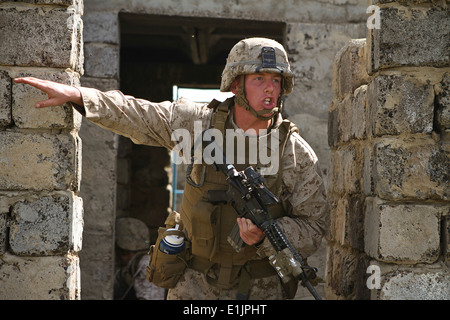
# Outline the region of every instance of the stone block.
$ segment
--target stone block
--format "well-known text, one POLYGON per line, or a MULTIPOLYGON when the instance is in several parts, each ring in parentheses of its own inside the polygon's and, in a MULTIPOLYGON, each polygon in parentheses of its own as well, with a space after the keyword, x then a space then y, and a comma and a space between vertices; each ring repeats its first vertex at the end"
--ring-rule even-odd
POLYGON ((353 94, 349 94, 339 103, 338 110, 338 135, 340 142, 347 142, 351 139, 352 117, 353 94))
POLYGON ((120 89, 120 85, 118 80, 116 79, 111 79, 95 78, 83 76, 80 80, 81 81, 81 85, 85 87, 95 88, 101 91, 118 90, 120 89))
POLYGON ((85 75, 92 77, 115 78, 119 78, 119 47, 120 46, 116 45, 93 43, 87 43, 84 45, 85 67, 85 75))
POLYGON ((365 252, 370 256, 380 261, 399 264, 432 263, 438 259, 440 254, 441 217, 444 211, 444 207, 438 205, 428 204, 405 204, 389 202, 384 201, 378 198, 366 198, 365 229, 364 235, 365 247, 365 252))
POLYGON ((0 300, 77 300, 81 299, 80 292, 80 275, 79 260, 77 256, 70 254, 63 256, 35 257, 25 257, 17 256, 7 253, 0 258, 0 300))
POLYGON ((77 135, 72 133, 54 135, 47 133, 26 133, 20 132, 0 131, 0 190, 70 190, 75 191, 79 190, 81 157, 81 142, 77 135))
POLYGON ((349 246, 361 252, 365 251, 364 250, 364 231, 365 209, 365 198, 357 194, 350 196, 349 203, 348 212, 349 212, 346 224, 346 240, 349 246))
POLYGON ((364 205, 363 207, 364 199, 357 195, 352 195, 346 197, 338 198, 335 205, 331 204, 331 239, 343 246, 347 246, 362 252, 364 251, 364 205))
MULTIPOLYGON (((79 2, 83 0, 14 0, 14 2, 24 3, 39 4, 49 4, 60 5, 64 5, 68 6, 73 5, 77 3, 81 3, 79 2)), ((1 2, 5 2, 8 0, 0 0, 0 4, 1 2)))
POLYGON ((335 149, 337 150, 331 152, 329 167, 328 176, 330 183, 327 184, 328 192, 330 195, 332 193, 336 195, 342 195, 344 192, 344 181, 342 165, 343 165, 343 152, 339 149, 335 149))
POLYGON ((337 103, 336 100, 333 100, 330 107, 328 114, 327 133, 328 131, 328 146, 333 147, 337 146, 340 140, 339 133, 338 112, 338 108, 334 106, 337 103))
POLYGON ((114 44, 119 44, 120 40, 119 27, 119 18, 117 12, 102 12, 88 11, 83 15, 84 29, 84 39, 85 43, 94 42, 101 43, 99 42, 114 44))
POLYGON ((344 154, 342 160, 343 175, 344 189, 347 194, 352 194, 359 193, 361 189, 362 180, 363 172, 363 160, 364 158, 362 150, 358 144, 350 144, 343 149, 344 154))
POLYGON ((0 28, 2 31, 0 34, 0 64, 4 65, 23 66, 40 66, 62 68, 71 68, 77 71, 82 71, 82 46, 81 31, 82 25, 80 15, 76 13, 76 8, 67 8, 52 6, 29 6, 5 5, 0 8, 0 28))
POLYGON ((347 94, 352 94, 359 86, 369 83, 369 76, 366 70, 366 54, 365 50, 366 46, 366 39, 351 39, 336 55, 333 62, 333 80, 332 84, 335 97, 342 98, 347 94))
POLYGON ((450 53, 449 49, 450 43, 450 19, 448 19, 448 10, 445 5, 435 3, 427 6, 421 5, 404 5, 396 3, 392 5, 380 5, 381 24, 381 28, 368 29, 368 72, 372 73, 384 68, 389 68, 401 66, 422 66, 445 67, 449 65, 450 61, 450 53))
POLYGON ((8 214, 6 213, 2 213, 0 210, 0 256, 4 254, 6 252, 7 238, 7 230, 8 218, 8 214))
POLYGON ((437 129, 441 132, 450 129, 450 73, 445 73, 442 80, 439 84, 435 86, 436 88, 436 101, 437 105, 436 112, 436 123, 437 129))
POLYGON ((369 111, 366 105, 367 85, 362 85, 355 90, 353 95, 354 95, 352 102, 352 112, 351 119, 352 117, 351 125, 351 138, 358 139, 366 139, 368 132, 368 120, 367 122, 369 111))
MULTIPOLYGON (((37 102, 47 99, 47 95, 34 87, 28 85, 12 83, 12 117, 15 125, 19 128, 42 129, 74 129, 79 130, 81 126, 82 116, 69 105, 64 105, 60 107, 38 108, 34 107, 37 102)), ((36 70, 33 72, 10 72, 11 78, 32 76, 42 79, 75 86, 79 86, 79 79, 76 73, 71 72, 67 70, 63 71, 45 70, 36 70)))
POLYGON ((363 168, 364 158, 363 147, 356 143, 354 144, 348 144, 338 148, 331 154, 331 163, 329 175, 333 190, 337 194, 345 193, 350 194, 359 193, 362 186, 363 168))
POLYGON ((83 239, 84 245, 83 249, 79 254, 81 271, 82 269, 81 286, 83 289, 83 300, 100 299, 105 300, 109 300, 113 299, 114 283, 114 248, 115 242, 111 240, 111 235, 99 232, 95 230, 91 232, 85 230, 83 234, 83 239), (88 246, 92 249, 87 249, 88 246))
POLYGON ((11 125, 11 80, 9 77, 7 72, 3 70, 0 70, 0 129, 5 128, 11 125))
POLYGON ((445 266, 439 263, 428 265, 418 265, 413 268, 407 266, 394 268, 390 265, 382 263, 377 263, 380 269, 381 276, 380 289, 372 291, 372 299, 383 300, 446 300, 450 291, 450 274, 445 266))
POLYGON ((424 79, 410 75, 398 73, 392 73, 388 75, 381 75, 373 79, 368 86, 367 93, 367 106, 370 111, 369 118, 369 129, 375 136, 390 135, 397 135, 404 132, 413 133, 430 133, 433 129, 434 107, 434 86, 424 79))
POLYGON ((328 143, 330 147, 335 147, 343 143, 348 142, 353 139, 361 140, 367 137, 368 128, 369 124, 367 120, 369 118, 368 111, 366 107, 366 99, 367 85, 362 85, 355 90, 354 93, 348 94, 341 100, 335 99, 333 100, 329 110, 328 123, 328 143))
POLYGON ((363 207, 364 200, 358 195, 352 195, 346 197, 338 198, 335 205, 331 204, 331 239, 343 246, 347 246, 362 252, 364 251, 364 205, 363 207))
POLYGON ((334 241, 341 245, 343 245, 345 241, 345 226, 346 214, 348 206, 348 201, 346 197, 338 198, 334 199, 334 201, 331 201, 331 197, 329 197, 330 203, 330 240, 334 241))
POLYGON ((448 267, 449 264, 450 266, 450 208, 447 213, 448 214, 444 216, 443 231, 444 255, 444 259, 448 267))
POLYGON ((348 93, 342 100, 334 99, 331 104, 329 112, 328 121, 328 139, 330 147, 335 147, 341 144, 349 141, 351 137, 352 125, 352 115, 353 95, 348 93))
MULTIPOLYGON (((442 148, 429 135, 413 135, 404 137, 384 139, 374 145, 371 173, 374 192, 381 198, 386 199, 448 200, 450 196, 450 192, 448 185, 450 161, 449 151, 442 148)), ((370 175, 365 169, 365 176, 370 175)))
POLYGON ((416 4, 425 3, 430 3, 434 1, 435 0, 370 0, 368 1, 372 4, 376 4, 380 3, 380 4, 396 2, 403 4, 410 3, 418 3, 416 4))
POLYGON ((352 121, 352 111, 353 95, 348 93, 342 100, 334 99, 329 110, 328 123, 328 141, 330 146, 334 147, 339 145, 350 140, 351 135, 352 121))
POLYGON ((328 244, 327 257, 326 294, 326 299, 368 299, 370 296, 370 292, 366 286, 365 280, 366 278, 365 270, 366 270, 370 260, 366 255, 357 251, 347 247, 343 247, 333 244, 328 244))
POLYGON ((374 161, 373 154, 374 150, 372 145, 368 145, 364 147, 363 152, 363 158, 364 156, 363 165, 363 183, 362 188, 363 186, 363 192, 366 196, 370 196, 374 195, 375 191, 374 188, 375 186, 373 168, 373 159, 374 161))
POLYGON ((42 256, 51 255, 65 255, 69 250, 77 252, 81 250, 81 246, 83 223, 83 210, 81 198, 75 196, 69 192, 64 192, 41 197, 37 199, 20 201, 14 204, 11 209, 11 219, 9 235, 9 245, 12 252, 17 255, 38 255, 42 256))

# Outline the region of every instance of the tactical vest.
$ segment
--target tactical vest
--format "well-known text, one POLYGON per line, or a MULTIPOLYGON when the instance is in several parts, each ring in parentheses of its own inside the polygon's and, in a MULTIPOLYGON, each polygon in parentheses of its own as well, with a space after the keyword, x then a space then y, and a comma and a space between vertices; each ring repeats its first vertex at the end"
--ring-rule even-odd
MULTIPOLYGON (((216 285, 223 288, 227 288, 235 284, 244 266, 252 278, 264 277, 276 274, 274 269, 269 265, 268 260, 257 255, 255 246, 245 246, 240 252, 236 252, 228 242, 227 238, 236 222, 237 214, 231 205, 223 203, 217 204, 212 203, 208 197, 208 190, 228 190, 228 184, 223 173, 214 169, 213 165, 199 164, 193 164, 192 171, 185 187, 180 213, 183 225, 191 242, 191 248, 192 260, 191 267, 206 274, 208 279, 216 285)), ((280 143, 278 155, 279 169, 276 174, 265 176, 265 184, 275 195, 279 196, 281 189, 281 155, 291 132, 296 129, 292 122, 280 118, 274 127, 279 129, 279 139, 280 143)), ((212 121, 212 127, 221 131, 225 140, 225 128, 231 128, 231 105, 233 101, 232 98, 221 103, 214 101, 208 106, 214 109, 212 121)), ((274 219, 283 216, 285 211, 280 203, 270 207, 270 213, 274 219)), ((238 171, 245 169, 250 164, 233 164, 238 171)), ((251 164, 256 170, 263 165, 261 165, 258 158, 258 164, 251 164)), ((226 141, 223 145, 225 150, 226 141)))

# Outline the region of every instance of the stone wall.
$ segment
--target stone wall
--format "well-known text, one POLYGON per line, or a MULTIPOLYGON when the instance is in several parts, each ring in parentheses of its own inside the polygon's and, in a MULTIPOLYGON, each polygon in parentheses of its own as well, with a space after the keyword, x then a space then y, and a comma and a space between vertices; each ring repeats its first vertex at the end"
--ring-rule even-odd
POLYGON ((37 0, 9 2, 0 1, 0 299, 80 299, 80 274, 78 253, 81 249, 83 218, 83 204, 78 194, 80 186, 81 144, 78 134, 82 118, 67 106, 51 109, 35 109, 33 104, 46 98, 33 87, 16 84, 11 80, 16 77, 33 76, 74 85, 79 84, 79 77, 83 67, 81 0, 37 0))
POLYGON ((331 156, 328 190, 332 211, 330 239, 328 243, 326 289, 327 299, 447 299, 450 291, 449 218, 450 206, 449 175, 450 159, 449 83, 450 77, 450 25, 448 1, 372 1, 380 11, 381 28, 368 29, 367 38, 350 41, 335 57, 333 73, 333 100, 329 109, 329 128, 328 133, 331 156))
MULTIPOLYGON (((370 41, 354 41, 337 55, 341 61, 333 92, 331 88, 332 62, 335 55, 351 38, 364 38, 366 30, 367 0, 288 1, 282 6, 278 0, 247 1, 109 0, 38 0, 8 1, 0 0, 0 272, 0 298, 35 299, 80 299, 80 267, 83 299, 111 299, 114 267, 114 223, 116 216, 116 186, 129 180, 127 167, 118 168, 123 161, 118 152, 120 141, 117 136, 84 120, 68 107, 35 110, 32 105, 43 96, 32 88, 12 83, 14 76, 30 75, 75 85, 82 85, 107 90, 120 88, 120 37, 119 12, 174 16, 279 21, 286 23, 286 47, 296 78, 296 87, 285 103, 285 114, 299 126, 301 133, 317 152, 326 178, 331 175, 334 187, 330 189, 334 211, 339 210, 330 242, 328 274, 325 274, 325 244, 308 262, 319 269, 320 277, 330 276, 327 285, 332 298, 368 297, 369 293, 354 295, 355 274, 366 281, 366 269, 379 245, 364 244, 364 214, 370 208, 384 208, 380 214, 366 214, 367 221, 376 221, 404 215, 420 206, 430 206, 424 215, 431 224, 437 219, 442 235, 430 237, 430 249, 439 241, 439 255, 434 251, 427 263, 437 256, 442 259, 448 238, 445 219, 445 166, 445 131, 448 126, 447 76, 448 58, 442 53, 448 46, 440 32, 446 29, 436 27, 436 20, 445 19, 443 7, 420 1, 397 3, 386 1, 380 4, 393 26, 369 34, 370 41), (407 115, 409 104, 417 105, 415 127, 429 127, 432 116, 431 130, 406 132, 409 122, 400 123, 404 116, 391 110, 386 101, 403 105, 397 109, 407 115), (406 30, 422 36, 414 42, 419 53, 413 54, 407 50, 411 33, 392 39, 391 32, 404 23, 411 23, 406 30), (436 186, 415 199, 411 180, 419 180, 427 189, 433 182, 436 186), (368 112, 369 100, 378 107, 369 116, 351 107, 358 103, 368 112), (401 157, 408 171, 399 165, 395 168, 384 167, 387 160, 401 157), (414 163, 416 149, 433 159, 426 164, 414 163), (433 111, 422 109, 410 92, 420 95, 421 101, 433 103, 433 111), (371 51, 369 73, 365 72, 366 51, 371 51), (81 245, 82 205, 84 209, 83 251, 81 245), (389 88, 400 88, 397 95, 385 94, 389 88), (419 51, 421 43, 426 43, 433 51, 419 51), (331 132, 328 146, 327 125, 329 114, 331 132), (332 147, 334 166, 327 167, 332 147), (422 180, 420 174, 429 174, 429 180, 422 180), (412 3, 417 10, 412 10, 404 3, 412 3), (32 290, 25 284, 38 283, 32 290), (421 143, 412 144, 409 135, 421 143), (83 179, 80 183, 82 153, 83 179), (392 202, 405 207, 392 207, 392 202), (372 178, 363 179, 363 172, 372 178), (385 195, 395 193, 396 199, 385 195), (355 120, 349 124, 349 114, 355 120), (400 177, 403 173, 409 185, 400 177), (396 184, 390 185, 391 175, 396 184)), ((368 228, 366 239, 374 239, 374 243, 385 243, 389 229, 368 228)), ((388 246, 382 245, 380 264, 392 256, 388 246)), ((311 299, 310 294, 301 288, 296 299, 311 299)), ((422 275, 405 272, 405 278, 414 279, 422 275)), ((391 288, 400 281, 392 275, 391 288)), ((439 271, 440 265, 434 262, 429 266, 439 271)), ((403 257, 403 264, 416 263, 403 257)), ((412 257, 420 262, 418 250, 412 257)), ((318 289, 323 296, 323 284, 318 289)))
MULTIPOLYGON (((282 4, 277 0, 261 0, 255 5, 255 1, 205 1, 187 0, 182 2, 175 0, 140 0, 131 2, 124 0, 85 0, 84 20, 85 73, 81 80, 82 84, 102 88, 120 88, 120 32, 119 13, 124 12, 144 14, 205 18, 244 19, 262 21, 280 21, 286 23, 286 47, 296 78, 296 87, 285 103, 285 114, 299 126, 301 133, 318 154, 325 177, 329 160, 329 147, 327 143, 327 111, 333 96, 331 88, 332 62, 335 55, 349 39, 365 37, 367 0, 290 1, 282 4)), ((89 270, 83 269, 83 299, 96 299, 111 295, 110 288, 108 264, 111 257, 95 255, 100 246, 107 247, 107 251, 101 249, 101 253, 110 252, 111 242, 96 242, 95 246, 84 243, 84 249, 81 254, 89 257, 89 270), (103 273, 91 271, 104 269, 103 273)), ((326 249, 324 244, 317 253, 308 260, 311 264, 318 267, 320 276, 324 277, 326 249)), ((94 180, 85 183, 91 187, 86 187, 83 179, 82 193, 87 188, 91 191, 90 196, 100 201, 103 196, 95 197, 95 191, 105 187, 94 180)), ((91 233, 99 239, 112 239, 113 230, 105 228, 99 229, 94 226, 91 233)), ((129 176, 126 158, 119 157, 118 178, 123 179, 129 176)), ((296 299, 310 299, 311 295, 306 289, 300 288, 296 299)), ((123 204, 126 200, 120 181, 117 201, 118 205, 123 204)), ((114 213, 103 209, 102 218, 110 222, 114 213)), ((86 224, 85 229, 91 228, 87 221, 90 211, 85 207, 86 224)), ((106 139, 101 145, 114 145, 110 136, 108 144, 106 139)), ((323 284, 317 289, 324 296, 323 284)), ((123 214, 122 208, 118 208, 117 214, 123 214)), ((98 166, 98 173, 103 167, 98 166)), ((84 197, 85 203, 90 200, 84 197)), ((83 128, 79 136, 83 136, 83 128)), ((103 129, 95 128, 98 132, 103 129)))

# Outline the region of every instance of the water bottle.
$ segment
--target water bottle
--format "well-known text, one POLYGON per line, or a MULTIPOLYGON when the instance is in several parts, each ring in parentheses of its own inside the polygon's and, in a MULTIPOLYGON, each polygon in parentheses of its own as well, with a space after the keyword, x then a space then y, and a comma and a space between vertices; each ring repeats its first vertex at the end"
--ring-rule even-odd
POLYGON ((183 236, 181 231, 178 230, 179 226, 180 225, 176 225, 175 228, 169 228, 166 232, 168 233, 160 242, 159 246, 159 250, 167 254, 177 254, 183 251, 185 248, 184 236, 183 236), (179 235, 175 233, 171 234, 170 233, 172 231, 178 231, 179 235))

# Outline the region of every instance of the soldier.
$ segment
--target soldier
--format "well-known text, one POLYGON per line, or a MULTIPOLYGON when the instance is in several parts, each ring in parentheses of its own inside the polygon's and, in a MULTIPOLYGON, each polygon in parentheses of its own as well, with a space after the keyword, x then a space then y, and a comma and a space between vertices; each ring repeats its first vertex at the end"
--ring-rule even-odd
MULTIPOLYGON (((102 127, 128 137, 136 143, 173 149, 178 144, 172 135, 177 129, 186 129, 192 133, 195 128, 194 121, 201 122, 202 130, 214 128, 223 133, 228 130, 242 129, 241 135, 250 142, 262 143, 262 138, 266 139, 277 133, 277 144, 271 146, 277 153, 278 169, 273 172, 258 158, 255 164, 247 150, 237 150, 239 154, 245 151, 244 163, 235 164, 237 169, 241 170, 250 164, 257 169, 268 173, 265 177, 266 185, 279 198, 280 203, 271 208, 270 212, 295 248, 305 259, 317 250, 328 227, 328 212, 324 184, 316 155, 309 145, 304 141, 292 123, 282 119, 281 112, 283 97, 292 91, 294 83, 287 55, 282 45, 275 41, 263 38, 251 38, 239 41, 230 51, 222 76, 221 91, 234 93, 234 97, 220 103, 216 101, 206 104, 195 103, 181 98, 177 101, 156 103, 127 96, 118 91, 102 92, 89 88, 77 88, 33 78, 16 79, 16 83, 27 83, 47 93, 50 98, 37 103, 36 107, 54 106, 69 102, 88 119, 102 127)), ((238 298, 259 299, 278 299, 293 298, 297 289, 297 281, 287 285, 282 283, 268 259, 275 251, 264 233, 248 219, 239 219, 231 206, 225 203, 214 203, 208 199, 208 190, 227 190, 227 183, 223 174, 214 170, 212 166, 193 162, 186 184, 180 213, 177 218, 185 233, 188 244, 185 256, 185 263, 173 268, 174 280, 170 285, 167 299, 232 299, 238 298), (240 229, 240 235, 246 246, 237 253, 226 240, 236 222, 240 229)), ((166 271, 173 261, 163 261, 166 271)), ((155 281, 156 277, 150 273, 150 280, 155 281)), ((233 142, 224 140, 223 146, 233 142)))

